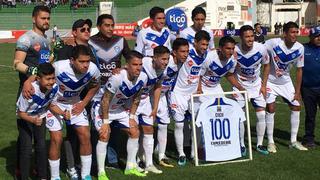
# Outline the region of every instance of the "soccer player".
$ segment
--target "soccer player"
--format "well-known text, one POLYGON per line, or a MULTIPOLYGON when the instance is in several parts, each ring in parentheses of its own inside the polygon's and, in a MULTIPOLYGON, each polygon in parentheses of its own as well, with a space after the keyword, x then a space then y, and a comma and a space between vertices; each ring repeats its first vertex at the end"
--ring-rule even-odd
MULTIPOLYGON (((56 69, 55 73, 59 90, 57 99, 55 103, 63 110, 69 110, 71 113, 71 119, 65 122, 74 126, 80 143, 80 156, 82 168, 81 169, 81 175, 82 179, 89 180, 91 179, 90 173, 91 167, 91 148, 89 128, 89 124, 85 107, 91 100, 99 88, 100 72, 94 63, 90 62, 90 49, 84 45, 78 45, 73 48, 72 57, 70 60, 63 60, 55 62, 54 65, 56 69), (86 96, 80 101, 80 93, 86 86, 90 86, 86 96)), ((62 117, 48 112, 46 125, 50 132, 50 139, 49 160, 51 175, 51 179, 60 179, 59 173, 60 159, 60 149, 62 141, 62 124, 64 120, 62 117)))
POLYGON ((304 104, 306 113, 305 114, 305 133, 304 137, 303 144, 308 147, 315 147, 314 137, 315 138, 314 132, 316 117, 317 107, 320 103, 320 63, 318 55, 320 52, 320 25, 313 27, 310 31, 309 37, 310 39, 309 43, 304 45, 305 51, 305 63, 303 68, 302 87, 301 91, 302 97, 304 104))
MULTIPOLYGON (((49 62, 50 52, 50 42, 49 38, 45 35, 45 31, 49 30, 50 22, 50 9, 45 6, 35 6, 32 13, 32 18, 33 26, 32 30, 28 31, 23 35, 19 38, 16 44, 16 49, 14 57, 14 67, 19 73, 19 87, 18 91, 17 96, 20 95, 23 85, 27 78, 32 75, 36 75, 38 65, 45 62, 49 62)), ((46 166, 46 160, 44 159, 42 163, 40 163, 44 165, 38 168, 38 175, 41 179, 47 177, 47 173, 46 166)), ((17 142, 17 166, 19 166, 19 153, 20 143, 24 143, 25 139, 19 136, 17 142)), ((17 120, 18 129, 22 129, 24 125, 20 123, 23 121, 17 120)), ((16 176, 19 176, 19 170, 17 167, 16 176)))
POLYGON ((193 25, 181 31, 179 36, 188 40, 190 49, 193 47, 195 35, 198 31, 203 30, 204 30, 209 33, 210 37, 209 46, 209 50, 215 49, 214 48, 214 39, 213 32, 209 29, 204 26, 206 17, 206 11, 201 7, 196 7, 192 10, 192 14, 191 18, 193 22, 193 25))
POLYGON ((169 113, 167 98, 169 90, 171 89, 173 85, 179 69, 186 60, 188 56, 189 50, 188 40, 182 38, 178 38, 173 41, 172 46, 173 50, 170 57, 169 62, 164 72, 160 100, 159 102, 157 115, 158 131, 157 137, 158 141, 158 158, 160 166, 169 167, 174 167, 170 163, 165 155, 166 148, 167 142, 167 127, 170 122, 170 118, 169 113))
POLYGON ((138 171, 137 169, 136 156, 138 148, 139 131, 135 114, 139 104, 142 88, 147 82, 147 75, 141 71, 142 67, 142 55, 136 51, 131 51, 128 56, 126 69, 122 69, 119 74, 111 76, 107 82, 99 92, 93 99, 93 103, 91 112, 95 127, 99 133, 99 140, 96 149, 98 169, 98 180, 104 180, 108 179, 105 172, 105 164, 106 152, 111 130, 109 124, 113 121, 118 121, 122 130, 123 130, 128 134, 129 138, 127 142, 127 163, 125 171, 125 175, 147 176, 145 174, 138 171), (133 99, 131 104, 129 104, 130 108, 130 117, 124 106, 131 99, 133 99))
POLYGON ((175 128, 174 132, 177 150, 179 154, 178 164, 182 166, 186 164, 186 157, 183 148, 183 130, 185 114, 188 110, 191 96, 190 95, 197 92, 197 89, 200 77, 200 71, 202 66, 205 61, 207 55, 207 51, 210 39, 210 35, 205 31, 201 30, 195 34, 195 39, 194 44, 194 48, 190 49, 187 59, 183 64, 179 70, 173 90, 170 92, 169 99, 172 115, 175 121, 175 128))
MULTIPOLYGON (((255 110, 257 118, 256 126, 257 136, 257 151, 265 155, 269 154, 268 150, 263 144, 263 140, 265 132, 266 125, 265 114, 266 100, 265 102, 266 92, 266 87, 269 71, 270 71, 269 58, 266 48, 261 44, 254 41, 254 29, 249 25, 245 25, 240 28, 240 36, 241 42, 237 44, 235 49, 237 54, 237 58, 238 64, 236 68, 236 72, 237 78, 240 84, 247 90, 249 98, 255 110), (262 80, 260 77, 260 71, 262 65, 263 69, 262 80)), ((237 94, 236 100, 243 106, 244 106, 243 102, 244 98, 241 94, 237 94)), ((234 86, 234 90, 240 90, 235 87, 234 86)))
MULTIPOLYGON (((37 80, 31 84, 35 88, 35 93, 31 99, 26 99, 21 93, 19 98, 17 102, 17 115, 19 123, 22 125, 19 130, 19 137, 23 139, 19 149, 19 155, 20 167, 19 167, 21 175, 20 179, 24 180, 29 178, 30 164, 32 153, 32 138, 34 138, 36 163, 37 167, 36 169, 39 174, 42 175, 45 168, 47 168, 47 155, 45 139, 45 124, 44 119, 46 112, 52 101, 56 96, 58 91, 58 87, 55 81, 54 69, 50 63, 44 63, 39 65, 39 68, 37 74, 37 80)), ((66 116, 65 112, 59 111, 65 116, 66 116)), ((46 178, 44 175, 38 178, 46 178)))
POLYGON ((290 21, 283 26, 283 39, 279 38, 274 38, 266 41, 265 45, 267 49, 270 56, 271 64, 271 68, 267 86, 268 91, 267 94, 267 107, 266 120, 267 124, 268 146, 269 151, 275 153, 276 149, 273 138, 274 121, 275 109, 275 101, 277 96, 281 96, 284 100, 289 106, 291 110, 290 122, 291 124, 291 137, 290 139, 291 143, 288 147, 293 148, 300 150, 309 150, 299 143, 297 140, 297 136, 299 127, 300 117, 300 109, 301 107, 299 101, 301 98, 300 92, 302 77, 302 69, 304 65, 304 49, 303 45, 297 42, 297 38, 299 31, 299 26, 295 23, 290 21), (297 68, 296 73, 296 82, 294 88, 290 75, 290 69, 294 66, 297 68))
POLYGON ((153 56, 153 49, 156 47, 161 45, 167 47, 171 52, 170 35, 170 30, 166 27, 165 26, 165 16, 164 9, 159 7, 154 7, 149 11, 149 15, 152 20, 152 25, 145 29, 140 30, 136 40, 135 50, 141 53, 145 56, 153 56))
POLYGON ((147 74, 148 79, 147 84, 143 87, 143 91, 141 96, 141 100, 136 114, 138 118, 139 124, 142 128, 143 132, 143 148, 146 160, 145 165, 145 172, 152 172, 158 174, 162 173, 162 171, 156 168, 153 163, 153 152, 154 146, 153 131, 154 133, 153 127, 155 119, 156 119, 162 86, 163 77, 163 73, 169 61, 170 53, 169 49, 166 47, 161 45, 154 48, 154 53, 153 57, 143 57, 143 72, 147 74), (153 96, 153 106, 151 105, 150 96, 153 96), (155 93, 151 94, 152 90, 155 93))

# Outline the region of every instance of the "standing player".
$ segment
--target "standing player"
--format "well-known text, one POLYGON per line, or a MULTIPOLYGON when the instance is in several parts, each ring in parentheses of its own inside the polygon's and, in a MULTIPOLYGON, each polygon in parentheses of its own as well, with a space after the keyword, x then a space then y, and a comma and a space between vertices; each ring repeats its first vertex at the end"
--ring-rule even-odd
POLYGON ((167 127, 170 122, 169 110, 167 100, 168 91, 171 89, 175 79, 178 71, 181 66, 186 60, 188 56, 189 50, 188 40, 182 38, 178 38, 174 40, 172 47, 173 49, 168 65, 165 70, 163 79, 160 99, 158 107, 157 117, 158 129, 157 140, 158 138, 158 158, 160 166, 169 167, 174 167, 169 162, 165 155, 166 148, 167 142, 167 127))
MULTIPOLYGON (((49 62, 50 52, 50 41, 44 33, 49 29, 50 23, 50 9, 45 6, 35 6, 32 13, 32 18, 33 26, 32 30, 28 31, 17 40, 16 49, 14 57, 14 67, 19 73, 19 83, 18 96, 22 89, 24 83, 30 75, 36 75, 37 70, 37 66, 42 63, 49 62)), ((42 163, 40 163, 45 165, 38 168, 38 175, 41 179, 47 177, 47 171, 45 167, 47 163, 45 157, 42 163)), ((17 142, 17 152, 19 152, 20 143, 24 143, 25 140, 19 136, 17 142)), ((19 130, 23 128, 24 125, 19 121, 17 119, 17 125, 19 130)), ((16 158, 18 158, 17 164, 19 167, 19 153, 16 158)), ((16 176, 19 176, 19 172, 17 168, 16 176)))
MULTIPOLYGON (((266 48, 261 44, 254 41, 254 30, 250 25, 245 25, 240 28, 240 36, 241 42, 236 45, 236 49, 238 65, 237 64, 236 70, 237 78, 240 84, 247 90, 249 98, 255 110, 257 118, 256 126, 257 136, 257 151, 263 154, 269 154, 268 150, 263 144, 263 140, 265 132, 266 125, 265 118, 265 111, 266 103, 265 99, 266 95, 266 87, 269 71, 270 71, 269 58, 266 48), (261 80, 260 75, 261 63, 263 67, 262 79, 261 80)), ((238 94, 236 98, 244 107, 243 100, 244 100, 242 95, 238 94)), ((239 90, 235 86, 233 90, 239 90)))
POLYGON ((182 166, 186 164, 186 157, 183 148, 183 132, 185 113, 189 110, 189 106, 191 94, 196 93, 200 77, 200 71, 202 66, 205 61, 207 54, 208 45, 210 40, 210 35, 206 31, 200 30, 195 36, 194 47, 190 51, 186 61, 183 64, 179 70, 173 90, 170 92, 169 99, 172 114, 175 121, 175 128, 174 132, 177 150, 179 154, 178 164, 182 166))
POLYGON ((154 141, 153 134, 154 130, 153 129, 154 121, 156 118, 162 86, 163 77, 163 73, 169 61, 170 53, 169 49, 162 45, 154 48, 154 53, 153 57, 143 57, 143 72, 147 74, 148 79, 147 83, 143 88, 143 92, 141 96, 141 100, 136 114, 138 116, 139 124, 142 128, 143 132, 143 148, 146 160, 146 164, 145 171, 147 172, 149 171, 158 174, 162 173, 162 171, 156 168, 153 163, 153 157, 154 141), (153 97, 153 107, 152 107, 150 98, 152 90, 154 92, 153 97))
POLYGON ((206 17, 206 13, 204 9, 201 7, 195 7, 192 11, 192 17, 193 25, 187 28, 180 32, 180 37, 183 38, 187 39, 189 43, 190 49, 193 47, 195 35, 198 31, 203 30, 204 30, 209 33, 210 37, 209 46, 209 50, 211 50, 215 48, 214 45, 214 39, 213 32, 209 29, 204 26, 206 17))
MULTIPOLYGON (((65 111, 69 110, 71 113, 70 121, 65 122, 75 126, 74 127, 80 143, 80 155, 82 168, 81 169, 81 175, 82 179, 89 180, 91 179, 90 173, 91 167, 91 148, 89 128, 89 124, 85 107, 97 91, 99 87, 99 83, 100 75, 99 71, 94 63, 90 62, 90 50, 87 46, 79 45, 74 47, 72 54, 72 58, 69 60, 63 60, 53 63, 56 69, 55 73, 59 87, 58 97, 55 103, 60 108, 65 111), (89 88, 87 95, 80 101, 80 93, 88 84, 89 88)), ((56 114, 48 113, 47 116, 47 121, 46 125, 50 132, 50 139, 49 160, 51 175, 51 179, 60 179, 59 173, 60 161, 60 149, 62 141, 62 123, 64 119, 56 114)))
POLYGON ((268 90, 267 100, 267 109, 266 120, 267 124, 268 146, 269 151, 275 153, 276 151, 276 147, 274 144, 273 135, 274 123, 275 105, 275 101, 277 96, 281 96, 284 100, 289 106, 291 110, 290 122, 291 124, 291 144, 288 146, 299 150, 308 150, 301 143, 297 141, 297 136, 299 127, 300 117, 300 109, 301 107, 299 101, 301 100, 301 96, 300 92, 302 77, 302 69, 304 65, 304 49, 303 45, 297 42, 297 37, 299 32, 299 28, 297 24, 290 21, 283 26, 283 39, 277 38, 267 40, 265 44, 269 53, 271 61, 271 69, 269 77, 267 86, 268 90), (293 66, 297 67, 296 76, 296 82, 294 88, 290 75, 290 70, 293 66))
POLYGON ((165 16, 164 9, 159 7, 154 7, 149 11, 149 15, 152 20, 152 24, 148 28, 140 30, 137 38, 135 48, 135 50, 141 53, 145 56, 153 56, 153 49, 156 47, 161 45, 166 47, 170 50, 171 50, 170 37, 170 31, 169 29, 165 27, 165 16))
POLYGON ((107 82, 99 92, 93 99, 93 103, 91 111, 95 126, 99 134, 99 140, 96 149, 98 168, 98 180, 104 180, 108 179, 105 172, 105 164, 106 152, 111 130, 109 124, 113 121, 117 121, 121 124, 120 127, 128 134, 129 138, 127 142, 127 163, 125 171, 125 175, 147 176, 143 173, 140 173, 137 169, 136 156, 139 145, 138 146, 139 131, 135 114, 139 104, 142 88, 147 82, 147 75, 141 71, 142 67, 142 60, 143 56, 139 53, 133 50, 128 56, 127 65, 126 69, 121 70, 119 74, 111 76, 107 82), (125 103, 128 103, 129 99, 133 99, 132 102, 130 112, 130 116, 124 107, 125 103))

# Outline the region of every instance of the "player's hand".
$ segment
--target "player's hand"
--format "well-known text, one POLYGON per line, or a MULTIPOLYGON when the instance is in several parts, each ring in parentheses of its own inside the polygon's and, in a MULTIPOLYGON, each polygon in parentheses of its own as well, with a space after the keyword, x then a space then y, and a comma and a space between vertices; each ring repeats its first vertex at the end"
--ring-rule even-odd
POLYGON ((71 114, 69 110, 65 110, 63 116, 64 120, 70 120, 71 118, 71 114))
POLYGON ((116 68, 112 70, 112 75, 120 74, 120 71, 123 69, 121 68, 116 68))
POLYGON ((301 100, 301 93, 297 92, 294 94, 294 98, 293 101, 296 100, 300 102, 301 100))
POLYGON ((33 119, 33 124, 35 124, 37 126, 41 126, 43 121, 43 119, 38 116, 35 116, 33 119))
POLYGON ((84 101, 81 101, 73 105, 72 109, 71 114, 77 116, 84 110, 85 106, 83 102, 84 101))
POLYGON ((101 137, 105 136, 111 132, 109 124, 102 124, 102 125, 99 131, 99 136, 101 137))
POLYGON ((264 86, 262 86, 260 90, 260 92, 263 96, 266 100, 266 93, 267 95, 266 87, 264 86))
POLYGON ((35 93, 35 91, 31 83, 32 82, 28 80, 27 79, 24 83, 23 87, 22 92, 23 97, 27 99, 31 99, 33 94, 35 93))
POLYGON ((153 110, 149 116, 150 117, 152 117, 154 121, 156 120, 157 112, 157 110, 153 110))

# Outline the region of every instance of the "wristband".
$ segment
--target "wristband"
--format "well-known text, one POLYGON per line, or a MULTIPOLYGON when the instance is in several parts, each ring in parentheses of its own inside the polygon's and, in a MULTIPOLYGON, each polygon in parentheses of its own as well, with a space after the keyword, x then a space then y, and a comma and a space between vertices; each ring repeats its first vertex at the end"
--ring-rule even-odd
POLYGON ((29 66, 27 69, 27 73, 26 71, 27 75, 31 75, 29 76, 33 75, 37 75, 38 68, 37 67, 29 66))
POLYGON ((136 115, 134 114, 130 114, 129 117, 129 119, 133 119, 136 120, 136 115))
POLYGON ((103 124, 109 124, 109 119, 103 119, 103 124))

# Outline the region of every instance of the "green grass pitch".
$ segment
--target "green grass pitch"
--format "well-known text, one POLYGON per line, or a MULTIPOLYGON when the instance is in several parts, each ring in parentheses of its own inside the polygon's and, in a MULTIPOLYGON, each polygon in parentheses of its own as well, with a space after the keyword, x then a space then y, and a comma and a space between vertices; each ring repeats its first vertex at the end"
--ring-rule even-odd
MULTIPOLYGON (((261 155, 253 150, 253 161, 241 163, 204 167, 195 167, 189 161, 186 167, 176 167, 171 169, 161 168, 164 172, 160 175, 149 174, 145 179, 292 179, 317 179, 320 175, 320 164, 318 160, 320 156, 320 147, 319 141, 316 141, 318 145, 316 149, 313 149, 306 152, 301 152, 289 149, 288 145, 290 137, 289 130, 290 130, 289 121, 290 112, 287 106, 279 99, 277 105, 277 109, 275 119, 275 132, 274 130, 275 141, 278 147, 278 153, 265 156, 261 155)), ((16 126, 15 111, 15 101, 18 85, 18 73, 9 67, 12 65, 15 44, 0 44, 0 128, 0 180, 13 179, 13 175, 15 164, 16 138, 18 134, 16 126)), ((127 177, 123 175, 122 171, 118 170, 111 170, 107 169, 107 173, 110 179, 135 179, 132 177, 127 177)), ((256 142, 255 133, 255 116, 251 107, 251 113, 250 115, 251 121, 252 142, 253 148, 256 142)), ((304 133, 304 112, 302 109, 299 133, 299 141, 304 133)), ((320 138, 319 128, 316 128, 316 137, 320 138)), ((61 174, 62 179, 67 179, 63 172, 61 174)), ((300 41, 304 42, 308 39, 304 38, 300 41)), ((174 138, 170 138, 167 142, 171 142, 174 138)), ((135 44, 130 40, 131 47, 135 44)), ((175 149, 174 146, 168 149, 175 149)), ((317 118, 319 121, 319 114, 317 118)), ((175 153, 174 151, 169 153, 175 153)))

